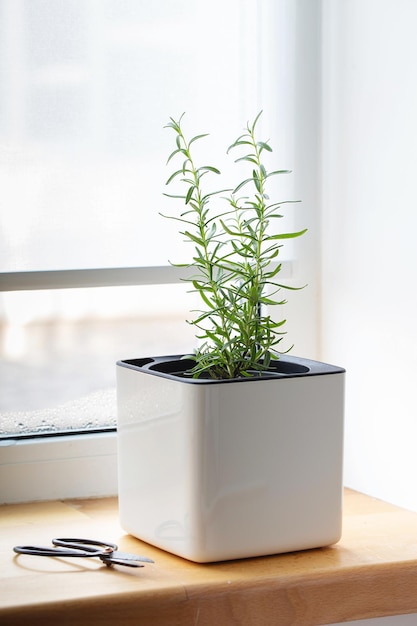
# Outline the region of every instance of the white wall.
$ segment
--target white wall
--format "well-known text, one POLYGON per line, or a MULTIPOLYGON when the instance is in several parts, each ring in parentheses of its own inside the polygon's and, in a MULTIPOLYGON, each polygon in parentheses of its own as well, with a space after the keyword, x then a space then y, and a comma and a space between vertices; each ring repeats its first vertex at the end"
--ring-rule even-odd
POLYGON ((346 428, 346 460, 345 481, 348 486, 417 511, 417 398, 417 301, 415 292, 417 263, 417 1, 408 0, 322 0, 322 202, 322 359, 347 367, 346 428))
POLYGON ((262 4, 264 17, 270 26, 263 31, 269 33, 269 39, 261 43, 278 59, 276 68, 267 66, 263 86, 262 98, 265 108, 273 108, 276 120, 273 136, 278 138, 277 145, 273 146, 278 159, 276 163, 292 172, 286 181, 289 186, 283 193, 281 186, 283 181, 279 176, 279 200, 300 200, 300 204, 288 205, 283 211, 292 221, 285 228, 297 230, 309 229, 304 236, 284 245, 284 254, 293 261, 290 281, 284 276, 284 282, 298 288, 306 284, 305 289, 293 292, 281 292, 289 302, 277 315, 278 320, 281 315, 287 319, 285 327, 287 334, 281 347, 285 350, 293 344, 292 354, 309 358, 319 358, 319 341, 317 330, 319 325, 320 301, 319 259, 320 247, 319 195, 320 187, 320 163, 318 156, 320 149, 320 42, 320 0, 280 0, 280 2, 271 2, 267 12, 262 4), (274 71, 277 80, 271 80, 274 71), (275 84, 279 84, 279 89, 275 89, 275 84))

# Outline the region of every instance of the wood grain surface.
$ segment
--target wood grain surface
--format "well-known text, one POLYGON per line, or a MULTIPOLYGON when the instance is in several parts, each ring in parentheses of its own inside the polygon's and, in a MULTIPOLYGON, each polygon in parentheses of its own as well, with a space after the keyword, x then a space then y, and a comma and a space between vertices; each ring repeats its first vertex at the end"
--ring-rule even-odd
POLYGON ((343 536, 339 543, 328 548, 236 561, 207 564, 195 564, 162 551, 125 534, 118 523, 116 499, 71 500, 0 506, 0 625, 36 625, 99 624, 105 626, 150 625, 177 626, 240 625, 307 626, 382 616, 417 612, 417 513, 409 512, 347 489, 345 495, 343 536), (50 546, 52 537, 73 536, 101 539, 117 543, 122 550, 152 557, 155 562, 137 570, 116 566, 108 569, 97 559, 72 559, 17 555, 13 551, 13 545, 32 544, 50 546))

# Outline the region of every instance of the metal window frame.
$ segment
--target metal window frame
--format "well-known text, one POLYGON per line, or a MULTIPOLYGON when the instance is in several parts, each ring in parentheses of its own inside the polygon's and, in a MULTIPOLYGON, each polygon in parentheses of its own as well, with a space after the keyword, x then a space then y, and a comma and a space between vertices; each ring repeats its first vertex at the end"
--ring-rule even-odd
MULTIPOLYGON (((5 272, 0 274, 0 292, 36 290, 46 290, 78 288, 94 288, 99 287, 177 284, 190 278, 194 273, 191 268, 171 266, 154 266, 142 267, 98 268, 36 271, 5 272)), ((282 261, 281 276, 286 279, 292 276, 292 261, 282 261)), ((272 267, 276 267, 278 263, 273 263, 272 267)))
POLYGON ((126 286, 158 284, 168 284, 179 283, 191 274, 183 269, 173 266, 152 266, 148 267, 93 268, 89 269, 80 269, 33 271, 5 272, 0 274, 0 292, 33 290, 106 287, 115 286, 126 286))

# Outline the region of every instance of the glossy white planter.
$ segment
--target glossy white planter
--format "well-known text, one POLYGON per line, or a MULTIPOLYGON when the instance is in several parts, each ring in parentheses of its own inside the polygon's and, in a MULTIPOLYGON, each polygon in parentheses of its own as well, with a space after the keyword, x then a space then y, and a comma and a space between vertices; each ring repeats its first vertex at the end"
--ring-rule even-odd
POLYGON ((126 531, 152 544, 193 561, 205 562, 257 556, 324 546, 337 542, 341 536, 344 369, 316 362, 285 356, 277 363, 286 373, 254 380, 214 381, 182 379, 169 373, 178 357, 120 361, 117 365, 118 411, 119 501, 121 524, 126 531), (167 373, 155 371, 160 362, 167 373))

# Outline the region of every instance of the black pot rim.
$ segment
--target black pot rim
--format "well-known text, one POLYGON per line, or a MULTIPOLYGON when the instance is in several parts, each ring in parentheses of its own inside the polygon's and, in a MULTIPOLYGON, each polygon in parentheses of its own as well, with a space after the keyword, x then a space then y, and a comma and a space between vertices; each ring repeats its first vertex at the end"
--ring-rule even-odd
POLYGON ((168 356, 157 356, 119 360, 117 366, 124 367, 145 373, 191 384, 219 384, 236 383, 272 380, 329 374, 344 373, 344 368, 300 357, 281 354, 279 359, 271 363, 269 368, 261 373, 254 371, 253 376, 228 379, 194 378, 187 373, 195 363, 185 355, 170 355, 168 356))

